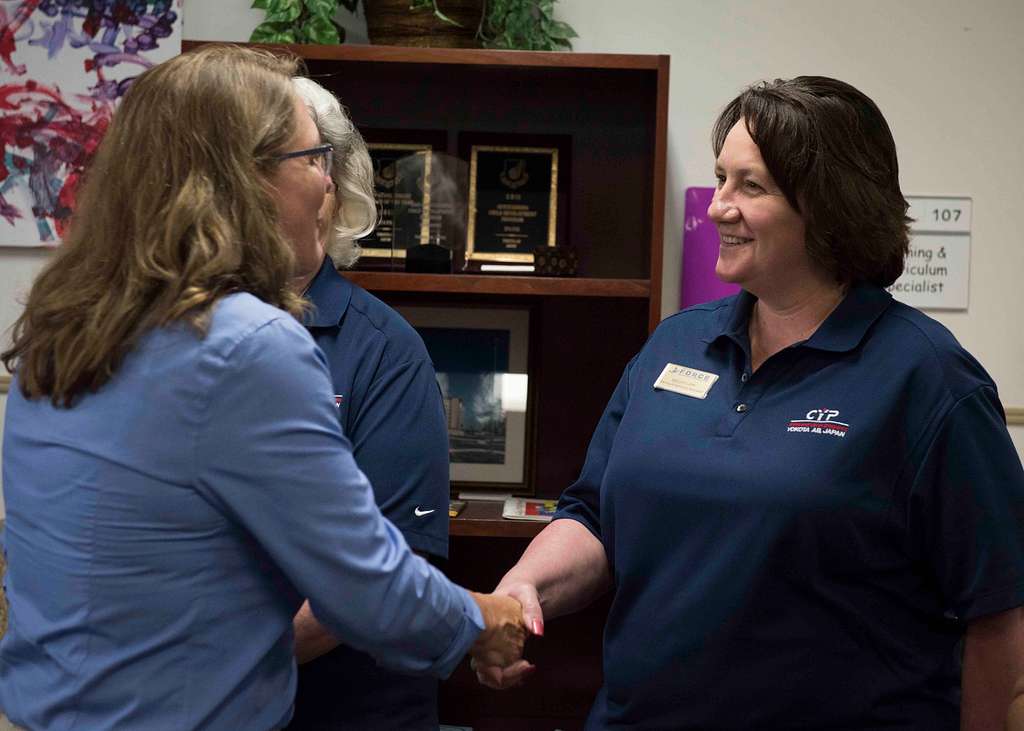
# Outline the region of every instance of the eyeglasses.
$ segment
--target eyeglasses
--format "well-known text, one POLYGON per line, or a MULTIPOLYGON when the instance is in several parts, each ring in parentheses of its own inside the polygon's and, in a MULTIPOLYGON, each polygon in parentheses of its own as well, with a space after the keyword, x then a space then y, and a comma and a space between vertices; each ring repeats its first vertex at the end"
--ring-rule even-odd
POLYGON ((288 159, 304 157, 309 157, 311 161, 319 167, 325 174, 330 175, 332 168, 334 150, 332 144, 323 144, 315 147, 283 154, 275 157, 274 160, 279 162, 288 159))

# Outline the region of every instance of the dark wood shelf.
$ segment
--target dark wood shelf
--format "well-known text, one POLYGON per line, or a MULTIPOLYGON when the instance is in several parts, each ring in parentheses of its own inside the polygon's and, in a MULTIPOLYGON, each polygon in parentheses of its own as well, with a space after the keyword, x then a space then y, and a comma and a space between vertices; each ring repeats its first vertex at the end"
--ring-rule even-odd
MULTIPOLYGON (((304 44, 300 45, 250 44, 246 46, 289 51, 307 60, 389 63, 443 64, 458 65, 592 69, 625 69, 658 71, 669 66, 669 55, 610 54, 472 49, 427 48, 352 44, 330 45, 304 44)), ((187 51, 210 42, 184 39, 181 50, 187 51)))
POLYGON ((414 274, 402 272, 347 271, 343 273, 349 280, 370 291, 508 295, 597 297, 612 297, 645 299, 650 296, 650 281, 645 279, 585 278, 568 278, 525 276, 456 274, 414 274))
POLYGON ((546 526, 547 522, 510 520, 502 517, 502 501, 468 501, 466 506, 457 517, 450 519, 450 535, 455 536, 522 538, 533 538, 546 526))

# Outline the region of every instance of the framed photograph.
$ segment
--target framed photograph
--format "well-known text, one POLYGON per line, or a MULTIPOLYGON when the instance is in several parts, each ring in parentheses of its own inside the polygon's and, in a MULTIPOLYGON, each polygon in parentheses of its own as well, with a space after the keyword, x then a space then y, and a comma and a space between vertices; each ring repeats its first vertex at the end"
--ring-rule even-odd
POLYGON ((529 465, 531 387, 528 368, 530 311, 524 308, 469 308, 414 306, 409 305, 396 308, 421 335, 433 361, 445 406, 449 432, 450 474, 454 488, 490 488, 523 494, 530 492, 529 465))

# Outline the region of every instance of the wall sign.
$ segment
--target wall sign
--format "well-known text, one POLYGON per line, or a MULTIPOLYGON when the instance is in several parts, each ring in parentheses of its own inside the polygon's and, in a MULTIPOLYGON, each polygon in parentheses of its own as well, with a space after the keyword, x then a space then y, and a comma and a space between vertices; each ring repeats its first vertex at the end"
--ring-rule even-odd
POLYGON ((911 208, 907 214, 912 218, 910 247, 903 274, 889 289, 894 298, 912 306, 925 309, 967 310, 968 302, 972 199, 963 197, 934 197, 906 196, 911 208))

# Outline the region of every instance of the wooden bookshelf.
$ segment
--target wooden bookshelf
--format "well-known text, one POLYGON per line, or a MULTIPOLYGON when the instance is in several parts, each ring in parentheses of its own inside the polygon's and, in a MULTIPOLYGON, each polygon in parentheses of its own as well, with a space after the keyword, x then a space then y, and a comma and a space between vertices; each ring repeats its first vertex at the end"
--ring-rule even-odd
MULTIPOLYGON (((431 137, 436 152, 465 161, 466 141, 486 136, 510 139, 555 138, 567 141, 566 185, 559 185, 559 242, 577 251, 577 278, 472 274, 409 274, 402 271, 355 270, 344 275, 390 304, 441 307, 522 307, 530 309, 531 434, 527 460, 531 491, 538 497, 555 498, 578 477, 591 434, 625 366, 660 320, 669 72, 668 56, 521 52, 466 49, 423 49, 345 45, 267 47, 303 57, 309 75, 338 95, 361 131, 394 137, 417 132, 431 137)), ((551 639, 532 643, 528 653, 539 669, 526 688, 499 694, 480 687, 465 663, 441 686, 440 709, 442 723, 472 726, 476 731, 559 728, 567 731, 581 727, 601 680, 600 640, 607 602, 547 625, 551 639)), ((501 519, 501 503, 472 502, 450 524, 450 553, 444 569, 455 581, 475 590, 490 591, 545 524, 501 519)), ((185 50, 199 44, 185 41, 185 50)))

